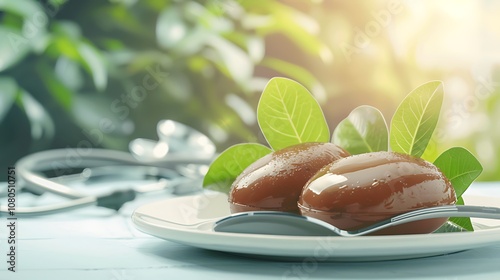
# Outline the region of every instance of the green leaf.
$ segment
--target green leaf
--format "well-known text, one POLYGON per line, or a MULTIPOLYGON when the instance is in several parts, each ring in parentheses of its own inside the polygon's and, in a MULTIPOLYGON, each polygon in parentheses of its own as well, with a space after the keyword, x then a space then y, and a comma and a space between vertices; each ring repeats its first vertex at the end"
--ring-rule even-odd
POLYGON ((55 132, 55 127, 53 121, 48 113, 41 104, 26 91, 20 88, 19 95, 19 102, 21 107, 24 111, 30 123, 31 127, 31 135, 33 139, 38 141, 52 139, 55 132))
MULTIPOLYGON (((467 150, 461 147, 453 147, 442 153, 434 162, 434 163, 450 181, 454 188, 457 198, 457 205, 463 205, 464 203, 462 195, 470 185, 482 172, 483 168, 479 161, 467 150)), ((450 218, 451 222, 468 230, 473 231, 472 224, 470 218, 464 217, 459 217, 455 218, 450 218)))
POLYGON ((431 162, 435 161, 438 157, 440 152, 439 149, 439 145, 440 141, 437 136, 438 135, 434 134, 429 141, 425 151, 424 152, 421 156, 421 158, 429 162, 431 162))
POLYGON ((65 110, 70 111, 73 100, 73 92, 63 83, 57 78, 53 70, 47 63, 39 62, 36 67, 37 72, 40 76, 43 83, 54 98, 65 110))
POLYGON ((23 36, 20 31, 16 30, 16 29, 0 26, 0 72, 10 67, 15 64, 26 56, 29 51, 31 47, 30 41, 23 36))
POLYGON ((298 83, 292 80, 284 78, 273 78, 269 82, 263 92, 258 104, 257 113, 257 117, 260 128, 270 146, 275 150, 278 150, 293 145, 306 142, 328 142, 330 137, 328 126, 320 106, 307 89, 298 83))
POLYGON ((64 56, 60 56, 57 60, 54 69, 54 73, 58 80, 63 84, 69 89, 73 91, 77 92, 83 88, 84 84, 84 78, 81 69, 80 65, 75 61, 64 56))
POLYGON ((107 85, 107 70, 104 61, 103 57, 97 49, 91 45, 87 43, 83 43, 78 44, 78 51, 80 55, 82 63, 87 71, 92 75, 93 81, 96 87, 99 91, 103 91, 107 85))
POLYGON ((100 51, 93 45, 85 40, 81 40, 81 31, 78 25, 70 22, 60 22, 54 26, 54 32, 59 35, 54 37, 48 51, 54 57, 64 56, 79 63, 85 71, 91 75, 94 85, 98 91, 102 91, 106 88, 108 80, 108 74, 104 57, 100 51))
POLYGON ((75 42, 70 38, 62 36, 56 36, 52 39, 51 43, 47 49, 48 55, 54 57, 64 56, 75 61, 80 61, 80 55, 75 42))
POLYGON ((248 15, 244 22, 245 27, 250 29, 254 28, 263 36, 276 33, 285 35, 299 47, 304 51, 315 56, 317 55, 326 63, 331 63, 333 60, 333 55, 331 50, 324 42, 320 40, 318 35, 321 28, 319 23, 312 17, 303 12, 282 3, 267 1, 255 1, 240 1, 240 4, 244 6, 248 9, 258 9, 273 16, 272 20, 259 20, 259 19, 251 21, 252 17, 248 15))
POLYGON ((467 231, 465 228, 461 227, 450 221, 448 221, 435 231, 432 233, 441 233, 458 232, 465 232, 467 231))
MULTIPOLYGON (((46 17, 44 13, 40 4, 35 1, 31 0, 19 0, 15 1, 7 0, 0 0, 0 9, 5 11, 14 13, 19 15, 26 19, 30 20, 35 14, 40 17, 42 16, 46 17)), ((37 24, 39 24, 38 22, 37 20, 37 24)), ((43 22, 45 21, 40 21, 43 22)))
POLYGON ((223 192, 229 192, 231 185, 240 173, 251 164, 260 158, 270 153, 271 151, 268 147, 254 143, 247 143, 245 144, 238 144, 230 147, 221 153, 212 163, 207 173, 204 178, 203 186, 223 192))
POLYGON ((388 127, 382 114, 377 108, 365 105, 356 108, 351 112, 347 118, 340 122, 333 132, 332 142, 340 146, 353 155, 357 154, 381 151, 387 151, 388 147, 388 127))
POLYGON ((390 133, 390 146, 393 151, 404 153, 419 157, 423 154, 434 131, 438 120, 442 104, 444 94, 443 89, 442 82, 438 81, 433 81, 424 84, 413 90, 401 103, 397 109, 392 119, 390 133))
POLYGON ((453 147, 442 153, 434 162, 434 163, 450 181, 454 188, 458 199, 460 198, 465 191, 470 185, 482 172, 483 168, 479 161, 467 150, 461 147, 453 147))
POLYGON ((13 28, 6 37, 0 30, 0 54, 0 71, 1 69, 6 67, 1 65, 8 61, 14 64, 30 50, 41 53, 44 49, 48 40, 46 29, 49 19, 39 1, 27 0, 19 0, 15 1, 5 0, 0 0, 0 11, 4 11, 8 14, 19 15, 23 20, 22 25, 18 24, 9 24, 5 22, 1 22, 0 28, 7 28, 8 25, 13 28), (12 48, 10 53, 2 49, 2 44, 9 44, 12 48), (2 59, 3 55, 7 60, 2 59))
POLYGON ((77 42, 81 40, 82 36, 82 31, 80 26, 74 22, 66 20, 59 20, 52 25, 53 33, 61 37, 66 38, 71 41, 73 42, 77 42))
POLYGON ((236 45, 229 41, 224 38, 217 35, 211 35, 207 40, 207 44, 214 48, 218 53, 220 60, 221 65, 232 78, 236 81, 242 83, 249 80, 252 77, 254 68, 253 67, 253 63, 250 58, 249 55, 236 45))
POLYGON ((179 42, 185 38, 188 32, 188 29, 186 25, 183 21, 181 17, 182 12, 178 8, 174 7, 172 8, 168 8, 161 12, 158 18, 156 28, 156 35, 158 42, 160 46, 168 49, 176 46, 179 42))
POLYGON ((18 86, 14 79, 7 77, 0 77, 0 123, 5 115, 9 110, 14 102, 17 94, 18 86))
MULTIPOLYGON (((474 231, 472 223, 470 218, 466 217, 453 217, 449 219, 449 221, 456 225, 461 227, 469 231, 474 231)), ((457 205, 464 205, 464 202, 462 198, 461 197, 457 199, 457 205)))
POLYGON ((265 39, 257 36, 245 36, 245 41, 249 56, 253 62, 258 62, 263 60, 265 56, 265 39))

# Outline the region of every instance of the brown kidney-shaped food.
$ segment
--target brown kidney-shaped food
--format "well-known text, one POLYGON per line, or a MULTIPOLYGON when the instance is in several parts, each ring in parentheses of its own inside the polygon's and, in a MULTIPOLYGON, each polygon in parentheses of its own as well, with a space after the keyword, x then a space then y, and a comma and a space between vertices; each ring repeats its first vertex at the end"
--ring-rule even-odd
POLYGON ((331 143, 321 143, 311 142, 291 146, 274 152, 265 156, 248 166, 236 179, 232 185, 229 196, 230 209, 232 213, 250 211, 262 211, 267 210, 293 212, 298 214, 299 210, 297 204, 298 199, 305 184, 314 174, 324 166, 334 161, 344 157, 349 156, 349 153, 336 145, 331 143))
MULTIPOLYGON (((302 215, 318 218, 342 229, 349 230, 355 230, 412 210, 443 205, 450 205, 456 203, 456 196, 452 185, 436 166, 424 160, 407 155, 391 152, 374 152, 346 157, 324 167, 308 181, 301 194, 298 203, 302 215)), ((434 231, 446 222, 447 218, 435 218, 396 226, 379 231, 375 234, 396 234, 429 233, 434 231)))

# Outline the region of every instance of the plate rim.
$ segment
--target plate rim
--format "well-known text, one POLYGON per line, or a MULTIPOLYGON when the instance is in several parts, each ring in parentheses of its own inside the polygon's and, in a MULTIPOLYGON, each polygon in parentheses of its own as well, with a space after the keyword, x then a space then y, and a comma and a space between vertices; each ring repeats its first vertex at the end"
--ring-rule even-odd
POLYGON ((145 204, 135 209, 131 216, 134 226, 142 232, 167 240, 178 243, 205 249, 248 255, 255 255, 264 257, 287 258, 317 258, 320 250, 328 252, 328 256, 320 259, 331 261, 361 261, 384 260, 397 260, 439 255, 484 247, 494 244, 500 244, 500 228, 484 229, 472 232, 462 232, 431 234, 418 234, 350 237, 330 236, 282 236, 258 234, 226 233, 196 228, 187 228, 180 224, 176 225, 166 221, 152 217, 156 222, 144 218, 147 214, 140 212, 145 208, 164 203, 172 204, 179 203, 190 198, 195 199, 205 194, 196 194, 188 196, 169 198, 145 204), (405 244, 412 244, 409 246, 401 246, 405 244))

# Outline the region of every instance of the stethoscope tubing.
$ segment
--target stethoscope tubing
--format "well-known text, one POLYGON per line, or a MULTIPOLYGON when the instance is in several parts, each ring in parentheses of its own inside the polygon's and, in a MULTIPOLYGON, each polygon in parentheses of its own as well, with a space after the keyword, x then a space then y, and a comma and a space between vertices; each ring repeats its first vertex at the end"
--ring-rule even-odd
POLYGON ((160 161, 150 162, 141 162, 128 153, 119 151, 104 149, 92 149, 77 159, 72 159, 78 162, 72 163, 68 161, 68 149, 56 149, 35 153, 20 159, 16 165, 16 171, 19 178, 22 181, 26 188, 34 192, 47 191, 68 198, 76 199, 88 196, 88 195, 74 190, 69 187, 39 175, 38 172, 52 168, 53 169, 62 167, 66 169, 87 167, 92 166, 115 165, 120 164, 131 165, 154 166, 159 167, 172 168, 180 164, 209 164, 213 158, 203 157, 190 157, 175 155, 170 156, 160 161))
MULTIPOLYGON (((58 213, 64 210, 70 210, 90 205, 97 205, 99 197, 83 193, 75 190, 65 185, 40 175, 40 172, 49 170, 60 169, 61 171, 79 168, 115 165, 146 166, 168 168, 175 168, 176 165, 191 164, 208 164, 213 160, 213 156, 207 157, 198 157, 186 154, 172 154, 158 161, 143 162, 138 160, 130 154, 126 152, 104 149, 90 149, 85 151, 85 154, 76 156, 68 149, 55 149, 34 153, 24 157, 17 162, 16 167, 16 172, 19 182, 22 182, 23 187, 35 193, 41 193, 48 192, 71 199, 71 200, 50 205, 33 207, 16 207, 16 214, 23 215, 38 215, 58 213)), ((5 214, 9 212, 6 206, 0 206, 0 213, 5 214)))

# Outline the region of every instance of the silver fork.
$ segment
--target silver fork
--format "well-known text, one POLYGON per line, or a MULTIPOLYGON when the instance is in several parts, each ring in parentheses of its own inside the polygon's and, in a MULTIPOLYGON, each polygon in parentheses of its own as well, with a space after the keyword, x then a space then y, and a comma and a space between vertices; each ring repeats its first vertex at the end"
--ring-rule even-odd
POLYGON ((334 235, 348 237, 360 236, 375 232, 386 228, 411 222, 428 219, 450 217, 468 217, 494 219, 500 219, 500 208, 480 206, 448 205, 426 208, 405 213, 391 218, 362 229, 348 231, 340 229, 319 219, 285 212, 273 211, 265 211, 245 212, 234 214, 224 218, 217 220, 213 226, 213 230, 217 232, 243 233, 254 234, 282 235, 303 236, 317 236, 334 235))

